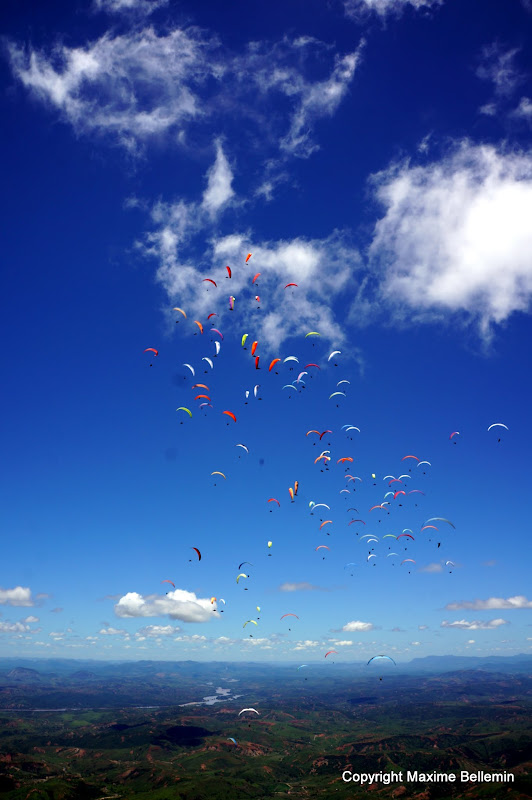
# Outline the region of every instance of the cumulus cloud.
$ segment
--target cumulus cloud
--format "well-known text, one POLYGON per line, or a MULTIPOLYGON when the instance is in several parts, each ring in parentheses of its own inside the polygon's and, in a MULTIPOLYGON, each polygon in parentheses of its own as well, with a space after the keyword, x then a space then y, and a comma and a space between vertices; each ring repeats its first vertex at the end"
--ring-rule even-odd
POLYGON ((532 600, 528 600, 525 596, 514 596, 506 599, 502 598, 492 597, 484 600, 478 599, 471 601, 465 601, 450 603, 445 606, 446 610, 457 610, 461 609, 474 610, 516 609, 528 609, 532 608, 532 600))
POLYGON ((18 586, 12 589, 4 589, 0 588, 0 605, 7 605, 21 607, 30 607, 35 605, 35 601, 31 598, 31 588, 18 586))
POLYGON ((306 640, 297 642, 293 649, 296 651, 310 649, 320 646, 321 642, 310 640, 306 640))
POLYGON ((29 625, 18 622, 14 623, 4 622, 0 621, 0 633, 17 633, 26 632, 30 630, 29 625))
POLYGON ((448 628, 452 628, 466 630, 488 630, 495 629, 503 625, 508 624, 508 621, 499 618, 488 621, 470 621, 462 620, 450 622, 446 621, 441 621, 441 627, 448 628))
POLYGON ((198 598, 193 592, 177 589, 164 596, 156 595, 149 595, 145 597, 136 592, 130 592, 120 598, 114 609, 116 616, 124 618, 131 617, 148 617, 167 616, 171 619, 178 619, 184 622, 206 622, 220 615, 214 610, 209 598, 198 598))
POLYGON ((116 629, 112 627, 108 627, 100 630, 99 632, 101 635, 118 636, 128 636, 127 631, 123 629, 116 629))
POLYGON ((310 583, 306 582, 285 582, 279 586, 279 591, 287 592, 302 591, 329 591, 322 587, 314 585, 310 583))
MULTIPOLYGON (((247 128, 246 142, 275 145, 276 155, 307 157, 314 151, 313 129, 318 119, 332 115, 346 94, 360 59, 360 50, 335 56, 332 68, 325 77, 316 77, 314 59, 328 49, 313 37, 285 38, 278 42, 254 41, 236 53, 223 46, 215 35, 195 27, 167 29, 160 35, 153 26, 138 27, 124 34, 106 33, 96 40, 78 48, 59 43, 51 53, 8 42, 8 53, 14 74, 35 96, 55 109, 78 133, 107 135, 133 153, 138 152, 148 140, 165 136, 172 142, 187 146, 187 135, 193 124, 199 131, 202 122, 217 123, 238 120, 240 128, 247 128)), ((100 8, 109 12, 153 10, 157 5, 139 0, 99 0, 100 8)))
POLYGON ((388 14, 398 15, 408 8, 412 8, 416 10, 441 5, 444 0, 344 0, 345 13, 349 16, 358 19, 364 12, 374 12, 378 14, 382 17, 388 14))
POLYGON ((483 334, 489 339, 492 325, 505 322, 515 311, 528 311, 532 294, 532 265, 529 255, 532 248, 532 154, 464 142, 443 160, 424 166, 412 166, 408 161, 395 165, 373 177, 377 196, 386 209, 384 217, 377 222, 370 250, 371 261, 382 276, 381 297, 394 309, 396 318, 429 319, 448 319, 451 313, 478 321, 483 334))
POLYGON ((371 631, 374 627, 372 623, 359 621, 351 621, 346 624, 342 627, 342 631, 346 632, 363 631, 371 631))
POLYGON ((22 622, 27 623, 35 623, 39 622, 39 618, 36 617, 32 615, 29 616, 22 620, 22 622))
POLYGON ((334 642, 334 646, 342 646, 340 647, 347 646, 351 646, 355 643, 354 642, 350 640, 335 640, 334 642))
POLYGON ((157 637, 175 635, 181 630, 179 626, 165 625, 167 626, 155 625, 150 625, 139 629, 135 635, 142 637, 157 637))

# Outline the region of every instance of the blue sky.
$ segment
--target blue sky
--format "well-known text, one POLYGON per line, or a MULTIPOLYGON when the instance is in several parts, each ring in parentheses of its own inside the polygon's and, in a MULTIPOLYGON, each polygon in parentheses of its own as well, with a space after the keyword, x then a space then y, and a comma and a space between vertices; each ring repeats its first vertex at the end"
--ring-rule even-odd
POLYGON ((41 4, 24 0, 3 4, 2 93, 4 303, 3 554, 0 566, 0 654, 5 655, 122 658, 319 661, 331 647, 347 662, 386 652, 399 661, 430 654, 515 654, 532 649, 529 518, 532 252, 531 49, 532 10, 528 2, 362 0, 269 4, 111 0, 41 4), (370 511, 392 487, 425 492, 386 498, 390 508, 370 511), (213 405, 200 410, 194 383, 206 384, 213 405), (437 531, 420 529, 429 517, 449 518, 437 531), (279 364, 269 373, 271 359, 294 355, 300 360, 279 364), (416 540, 382 538, 411 529, 416 540), (346 397, 328 399, 343 379, 346 397), (402 484, 388 485, 383 476, 403 474, 402 484), (314 362, 294 389, 282 389, 314 362), (293 504, 287 490, 297 479, 300 488, 293 504), (319 442, 309 429, 332 430, 319 442), (373 532, 379 541, 364 545, 364 534, 373 532), (259 370, 249 350, 256 339, 259 370), (328 449, 331 463, 313 461, 328 449), (310 502, 330 505, 311 513, 310 502))

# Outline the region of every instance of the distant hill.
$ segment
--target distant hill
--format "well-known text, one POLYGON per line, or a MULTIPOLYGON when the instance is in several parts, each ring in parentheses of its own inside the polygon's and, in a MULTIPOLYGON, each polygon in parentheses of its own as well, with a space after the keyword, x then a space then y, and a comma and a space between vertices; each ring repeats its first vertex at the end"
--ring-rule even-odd
POLYGON ((69 677, 73 680, 78 680, 82 681, 86 680, 97 679, 98 676, 93 672, 88 670, 78 670, 69 677))
POLYGON ((12 680, 24 682, 29 682, 40 681, 41 677, 38 671, 34 669, 21 667, 16 667, 10 671, 7 675, 8 678, 12 680))

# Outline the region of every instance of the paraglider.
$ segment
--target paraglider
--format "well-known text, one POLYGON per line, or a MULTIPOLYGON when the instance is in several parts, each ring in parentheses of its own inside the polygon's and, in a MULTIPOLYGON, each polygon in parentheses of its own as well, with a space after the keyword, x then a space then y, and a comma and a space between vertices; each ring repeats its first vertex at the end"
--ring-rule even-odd
POLYGON ((281 620, 285 618, 285 617, 292 616, 297 618, 298 620, 299 618, 296 614, 292 613, 287 613, 283 615, 282 615, 280 619, 281 620))
POLYGON ((182 309, 178 307, 175 307, 172 309, 181 313, 186 320, 187 316, 183 309, 182 309))
POLYGON ((256 709, 252 708, 244 708, 239 712, 238 716, 245 712, 253 712, 259 715, 259 713, 256 709))
POLYGON ((380 659, 386 659, 390 660, 396 667, 396 663, 393 658, 387 655, 381 654, 380 654, 371 658, 367 663, 367 665, 368 665, 374 661, 380 659))
POLYGON ((325 654, 324 658, 326 658, 331 654, 338 654, 338 652, 334 650, 330 650, 325 654))
POLYGON ((177 411, 181 411, 179 410, 185 411, 192 419, 192 413, 189 408, 183 407, 179 407, 175 410, 177 411))
POLYGON ((226 481, 226 477, 225 474, 219 471, 215 471, 211 473, 211 476, 215 475, 219 475, 225 479, 226 481))
POLYGON ((153 352, 157 358, 158 354, 158 350, 154 348, 147 348, 143 351, 146 352, 153 352))
POLYGON ((225 409, 222 413, 228 416, 232 419, 233 419, 236 424, 236 417, 234 413, 230 411, 226 410, 225 409))
POLYGON ((244 573, 242 573, 238 575, 236 579, 237 584, 238 584, 241 577, 246 578, 250 577, 246 574, 244 573))
POLYGON ((234 744, 234 745, 238 746, 236 740, 232 737, 228 737, 228 739, 226 740, 233 742, 234 744))
POLYGON ((333 357, 333 356, 341 354, 341 351, 335 350, 336 351, 332 351, 327 360, 330 361, 333 357))
POLYGON ((200 331, 201 334, 203 334, 203 327, 202 323, 197 320, 194 320, 194 322, 198 327, 200 331))
POLYGON ((261 273, 257 273, 254 277, 252 281, 252 286, 256 281, 259 277, 260 277, 261 273))
POLYGON ((186 363, 182 365, 186 367, 191 371, 191 372, 194 377, 195 375, 195 371, 193 367, 190 364, 186 363))
POLYGON ((175 590, 175 583, 173 581, 166 579, 162 581, 161 582, 161 583, 165 583, 166 582, 171 584, 174 588, 175 590))
POLYGON ((429 523, 433 521, 441 521, 445 522, 450 525, 453 529, 455 529, 455 525, 449 520, 445 518, 437 517, 433 518, 431 518, 426 521, 426 523, 429 523))
POLYGON ((198 561, 201 561, 202 557, 200 550, 196 547, 192 547, 191 549, 192 549, 197 553, 198 557, 198 561))
POLYGON ((217 285, 215 281, 213 279, 207 278, 208 279, 203 279, 203 282, 208 282, 212 283, 216 288, 217 286, 217 285))
POLYGON ((248 262, 252 255, 252 253, 248 253, 246 258, 245 263, 249 263, 248 262))

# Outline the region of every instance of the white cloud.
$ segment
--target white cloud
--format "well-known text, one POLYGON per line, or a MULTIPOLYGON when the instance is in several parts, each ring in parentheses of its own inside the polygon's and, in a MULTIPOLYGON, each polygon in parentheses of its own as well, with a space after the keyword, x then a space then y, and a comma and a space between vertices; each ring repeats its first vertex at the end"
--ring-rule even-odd
POLYGON ((512 113, 512 117, 513 116, 526 120, 530 124, 532 124, 532 104, 531 100, 527 97, 522 97, 518 106, 512 113))
POLYGON ((293 114, 289 131, 281 140, 281 149, 286 152, 301 157, 307 157, 319 147, 311 139, 310 132, 314 123, 318 118, 333 115, 347 92, 361 57, 364 41, 355 52, 341 57, 337 56, 334 69, 327 79, 312 84, 298 80, 295 84, 293 74, 285 84, 285 74, 281 79, 284 91, 289 95, 299 95, 298 106, 293 114))
POLYGON ((30 607, 35 605, 35 603, 31 596, 31 588, 18 586, 12 589, 4 589, 0 588, 0 605, 7 605, 21 607, 30 607))
POLYGON ((196 634, 192 635, 182 635, 175 637, 175 641, 194 643, 205 642, 208 638, 203 635, 196 634))
POLYGON ((169 4, 169 0, 93 0, 95 10, 104 12, 110 14, 134 14, 140 16, 148 16, 156 10, 169 4))
POLYGON ((149 625, 138 630, 135 636, 144 638, 149 637, 171 636, 177 633, 181 630, 178 626, 166 625, 168 626, 154 625, 149 625))
POLYGON ((296 643, 295 647, 292 649, 295 651, 310 649, 321 646, 321 642, 310 640, 306 640, 302 641, 296 643))
POLYGON ((476 72, 477 76, 483 80, 490 81, 493 85, 496 98, 509 97, 514 91, 517 86, 523 79, 515 65, 515 57, 520 50, 517 48, 504 50, 500 44, 496 42, 483 48, 481 58, 481 62, 476 72))
POLYGON ((184 590, 177 589, 164 596, 156 595, 143 596, 136 592, 130 592, 120 598, 114 609, 117 617, 148 617, 167 616, 171 619, 178 619, 184 622, 206 622, 220 615, 214 611, 209 598, 197 598, 195 594, 184 590))
POLYGON ((471 639, 467 641, 467 644, 474 644, 475 642, 475 640, 471 639))
POLYGON ((427 630, 429 626, 427 625, 419 625, 418 628, 418 630, 423 631, 423 630, 427 630))
POLYGON ((377 13, 381 16, 388 14, 393 14, 398 15, 408 7, 416 9, 426 8, 443 4, 443 0, 344 0, 344 5, 346 14, 356 19, 363 13, 368 11, 377 13))
POLYGON ((374 265, 382 270, 381 298, 393 307, 397 318, 432 319, 438 316, 448 321, 450 312, 478 321, 485 336, 489 338, 493 324, 504 322, 513 312, 529 310, 532 293, 532 265, 529 254, 532 249, 532 154, 476 145, 464 140, 458 149, 440 161, 419 168, 404 162, 374 176, 377 196, 386 209, 385 215, 376 225, 370 252, 374 265))
POLYGON ((350 640, 335 640, 334 643, 335 646, 351 646, 355 643, 354 642, 350 640))
POLYGON ((113 636, 118 635, 123 636, 128 635, 126 631, 122 629, 116 629, 112 627, 108 627, 100 630, 99 633, 102 635, 108 635, 113 636))
MULTIPOLYGON (((316 149, 312 134, 316 121, 333 114, 346 94, 360 57, 360 51, 335 56, 334 65, 326 77, 309 77, 314 71, 313 57, 329 48, 311 37, 290 40, 288 36, 277 42, 253 41, 236 54, 222 45, 216 36, 193 27, 176 28, 159 35, 152 26, 119 35, 108 33, 80 48, 58 44, 52 54, 8 42, 8 52, 14 74, 36 97, 54 107, 81 134, 106 134, 135 154, 150 139, 172 134, 171 141, 186 146, 189 127, 205 121, 222 125, 222 121, 238 119, 240 128, 246 129, 245 141, 255 149, 257 144, 274 146, 276 154, 306 157, 316 149)), ((100 6, 107 11, 141 10, 154 7, 140 0, 100 0, 100 6)))
MULTIPOLYGON (((94 132, 112 134, 125 147, 135 151, 139 142, 172 130, 178 130, 191 120, 203 114, 196 90, 213 72, 212 52, 216 45, 215 40, 204 36, 196 29, 176 29, 159 37, 152 27, 122 35, 104 34, 101 38, 85 47, 70 48, 59 44, 52 56, 32 49, 27 52, 11 42, 8 46, 13 71, 23 84, 41 100, 54 106, 79 133, 94 132)), ((219 64, 215 71, 224 72, 219 64)))
MULTIPOLYGON (((158 204, 151 215, 157 228, 138 246, 145 255, 157 258, 159 264, 156 277, 168 294, 169 306, 186 304, 186 310, 199 319, 211 312, 213 300, 221 290, 203 282, 203 278, 210 277, 217 281, 226 278, 220 263, 224 261, 232 267, 231 292, 237 297, 243 325, 252 325, 255 338, 275 352, 287 338, 304 335, 310 330, 318 330, 324 339, 338 346, 344 341, 344 325, 336 321, 334 307, 348 286, 355 287, 353 272, 360 264, 359 253, 337 231, 325 239, 311 240, 300 238, 270 242, 253 240, 253 261, 247 269, 234 267, 244 263, 252 235, 234 234, 219 238, 213 234, 210 249, 198 255, 193 264, 184 254, 189 253, 190 241, 199 222, 206 225, 195 213, 196 207, 180 202, 168 205, 158 204), (255 303, 246 304, 238 299, 249 292, 250 269, 261 274, 258 292, 261 299, 261 313, 257 314, 255 303), (287 282, 297 283, 299 287, 292 292, 283 290, 287 282)), ((217 309, 220 321, 231 314, 226 303, 217 309)), ((207 229, 201 229, 201 240, 203 245, 207 229)), ((351 355, 359 356, 357 348, 351 348, 351 355)))
POLYGON ((328 591, 322 587, 317 586, 307 582, 285 582, 279 586, 279 591, 287 592, 302 591, 328 591))
POLYGON ((216 159, 213 165, 207 173, 208 183, 207 187, 203 195, 202 206, 211 214, 215 214, 231 199, 234 194, 232 187, 233 174, 228 161, 224 153, 220 142, 216 142, 216 159))
POLYGON ((501 625, 510 624, 501 618, 488 621, 474 621, 470 622, 465 620, 453 621, 455 622, 442 621, 441 627, 468 630, 489 630, 499 628, 501 625))
POLYGON ((0 622, 0 633, 4 633, 23 632, 30 630, 29 625, 18 622, 14 623, 4 622, 0 622))
POLYGON ((363 631, 371 631, 374 627, 372 623, 367 622, 355 621, 351 621, 342 627, 342 631, 346 632, 363 631))
POLYGON ((456 610, 460 609, 475 610, 513 609, 528 609, 532 608, 532 600, 528 600, 525 596, 514 596, 506 599, 503 598, 491 597, 485 600, 477 599, 470 601, 465 601, 450 603, 444 607, 448 610, 456 610))
POLYGON ((414 646, 421 646, 421 642, 417 641, 413 641, 409 643, 411 644, 409 645, 414 646))
POLYGON ((427 565, 420 568, 418 572, 433 573, 438 573, 442 572, 443 568, 441 563, 433 562, 427 565))
POLYGON ((36 617, 32 615, 29 616, 22 620, 22 622, 27 623, 35 623, 39 622, 39 618, 36 617))

